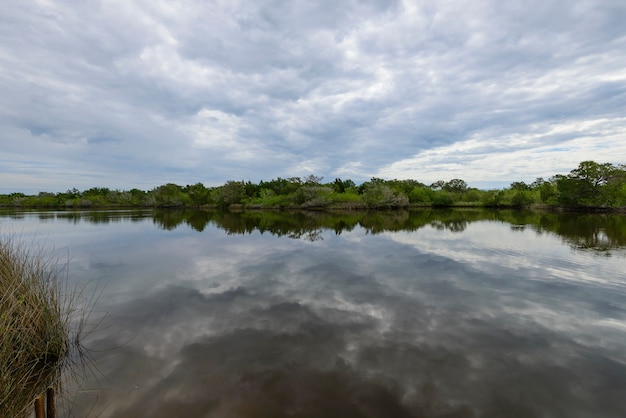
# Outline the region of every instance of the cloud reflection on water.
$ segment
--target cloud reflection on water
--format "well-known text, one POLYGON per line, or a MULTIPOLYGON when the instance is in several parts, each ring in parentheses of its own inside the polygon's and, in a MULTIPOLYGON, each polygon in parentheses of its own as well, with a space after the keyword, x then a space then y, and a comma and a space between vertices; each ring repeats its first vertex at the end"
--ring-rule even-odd
MULTIPOLYGON (((31 216, 20 220, 25 230, 49 231, 51 244, 65 243, 82 277, 101 277, 105 287, 95 313, 107 312, 103 325, 88 338, 101 380, 86 382, 74 397, 73 416, 123 417, 226 416, 456 417, 461 418, 522 417, 626 417, 626 367, 624 259, 573 250, 556 235, 512 228, 510 223, 476 217, 469 223, 455 213, 444 212, 440 221, 431 213, 384 217, 378 213, 363 217, 346 229, 322 227, 323 241, 289 240, 289 221, 273 218, 281 228, 276 235, 254 228, 254 219, 229 215, 218 223, 204 222, 202 232, 179 223, 164 230, 150 217, 112 223, 73 222, 69 228, 65 219, 47 218, 43 225, 31 216)), ((558 216, 542 218, 543 222, 561 220, 558 216)), ((615 231, 618 250, 622 235, 615 231)))
MULTIPOLYGON (((526 273, 518 264, 509 268, 506 259, 498 270, 478 269, 470 263, 456 261, 445 255, 425 253, 381 235, 362 240, 358 249, 351 245, 364 232, 357 230, 343 236, 329 236, 322 245, 300 242, 296 245, 283 245, 272 238, 256 236, 249 242, 228 240, 217 254, 188 247, 187 261, 204 253, 205 280, 213 280, 212 264, 217 272, 229 271, 229 289, 208 292, 202 280, 171 283, 112 309, 110 332, 99 333, 98 347, 124 345, 121 358, 115 349, 101 369, 111 383, 101 416, 105 417, 190 415, 199 416, 273 416, 522 417, 566 416, 570 417, 619 416, 626 412, 622 401, 626 388, 626 371, 623 338, 598 325, 599 318, 625 319, 625 311, 617 306, 607 309, 600 305, 609 300, 600 288, 598 295, 577 283, 551 283, 523 280, 526 273), (277 243, 276 248, 263 247, 255 257, 250 250, 264 243, 277 243), (238 260, 220 260, 224 253, 239 254, 238 260), (137 371, 129 380, 129 368, 137 371), (125 391, 137 383, 138 389, 125 391)), ((519 257, 516 252, 502 257, 519 257)))

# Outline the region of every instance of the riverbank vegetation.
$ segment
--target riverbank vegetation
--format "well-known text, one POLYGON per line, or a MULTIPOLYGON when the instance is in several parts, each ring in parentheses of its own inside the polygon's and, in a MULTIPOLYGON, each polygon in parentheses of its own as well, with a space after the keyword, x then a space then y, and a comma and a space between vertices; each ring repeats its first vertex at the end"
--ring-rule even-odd
MULTIPOLYGON (((508 224, 516 231, 533 230, 540 234, 547 233, 554 234, 577 250, 590 250, 604 252, 619 248, 626 248, 626 217, 620 214, 571 213, 562 213, 509 209, 487 209, 471 208, 418 208, 410 210, 380 211, 271 211, 267 210, 238 212, 226 211, 203 211, 187 209, 177 210, 155 210, 152 214, 154 223, 167 230, 174 230, 184 223, 196 231, 203 231, 209 223, 225 231, 230 235, 250 234, 256 231, 282 237, 314 241, 323 235, 322 231, 329 230, 338 235, 360 228, 372 235, 385 232, 416 231, 428 227, 455 232, 462 232, 472 223, 484 221, 496 221, 508 224)), ((90 222, 90 215, 85 213, 82 218, 90 222)), ((105 222, 101 217, 97 222, 105 222)))
POLYGON ((323 182, 321 177, 316 176, 281 178, 256 183, 232 180, 218 187, 207 187, 200 183, 185 186, 169 183, 147 191, 136 189, 125 191, 96 187, 82 191, 72 189, 61 193, 41 192, 35 196, 18 193, 0 195, 0 205, 7 207, 34 208, 151 207, 223 207, 313 209, 371 209, 402 208, 423 206, 442 207, 460 206, 493 207, 525 207, 536 204, 554 207, 583 208, 626 208, 626 165, 603 164, 592 161, 584 161, 567 175, 558 174, 548 179, 538 178, 530 184, 520 181, 511 183, 510 188, 485 190, 470 187, 463 179, 441 180, 428 185, 415 180, 387 180, 375 178, 358 185, 354 181, 337 178, 330 182, 323 182))
MULTIPOLYGON (((32 215, 45 222, 55 222, 71 224, 90 223, 95 225, 126 222, 137 223, 150 218, 155 225, 164 230, 174 230, 185 226, 201 233, 207 228, 219 228, 229 235, 269 234, 281 237, 314 241, 321 239, 331 231, 338 236, 360 228, 370 235, 388 232, 415 231, 428 227, 455 232, 462 232, 472 224, 484 221, 493 221, 509 224, 514 231, 532 230, 540 234, 554 234, 576 250, 593 251, 608 254, 613 251, 626 249, 626 216, 620 213, 585 213, 573 211, 566 212, 493 208, 464 207, 460 208, 419 208, 391 210, 354 211, 284 210, 235 210, 182 208, 178 209, 151 209, 38 211, 32 215)), ((26 210, 4 210, 7 217, 18 219, 28 216, 26 210)))
POLYGON ((78 333, 73 331, 74 298, 77 294, 68 289, 63 269, 60 270, 55 258, 46 256, 43 251, 34 250, 15 239, 2 237, 0 241, 0 339, 0 410, 2 416, 11 417, 30 416, 34 399, 59 382, 64 368, 71 363, 71 353, 73 348, 80 348, 78 333))

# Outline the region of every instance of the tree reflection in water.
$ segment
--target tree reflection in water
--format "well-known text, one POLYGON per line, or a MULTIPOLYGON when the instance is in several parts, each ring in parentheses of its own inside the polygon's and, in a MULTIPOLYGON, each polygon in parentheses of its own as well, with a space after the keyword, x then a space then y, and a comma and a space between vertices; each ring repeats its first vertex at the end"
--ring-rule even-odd
MULTIPOLYGON (((72 223, 85 222, 97 224, 119 222, 126 219, 138 222, 148 214, 152 216, 154 223, 164 230, 173 230, 184 224, 200 233, 210 223, 233 235, 257 232, 312 241, 322 240, 324 231, 329 230, 339 235, 344 231, 350 231, 359 225, 372 235, 389 231, 414 231, 426 226, 454 232, 463 232, 470 223, 484 221, 498 221, 511 224, 511 229, 521 231, 528 228, 539 233, 554 233, 574 249, 601 252, 611 255, 615 250, 626 248, 626 216, 618 214, 541 213, 517 210, 449 209, 436 209, 359 212, 323 212, 259 211, 239 212, 200 210, 171 210, 127 211, 80 211, 38 212, 39 219, 64 219, 72 223)), ((16 212, 12 215, 17 219, 23 217, 23 212, 16 212)))
POLYGON ((55 242, 70 241, 80 277, 103 277, 107 286, 99 308, 106 313, 106 325, 91 336, 99 368, 107 379, 102 388, 77 391, 74 416, 128 417, 211 416, 344 416, 445 417, 472 418, 569 416, 625 417, 626 369, 624 358, 624 261, 618 257, 604 258, 598 253, 624 254, 625 217, 615 215, 553 214, 500 210, 428 210, 331 213, 263 211, 242 212, 150 210, 138 211, 35 212, 26 223, 15 212, 16 225, 48 230, 55 242))

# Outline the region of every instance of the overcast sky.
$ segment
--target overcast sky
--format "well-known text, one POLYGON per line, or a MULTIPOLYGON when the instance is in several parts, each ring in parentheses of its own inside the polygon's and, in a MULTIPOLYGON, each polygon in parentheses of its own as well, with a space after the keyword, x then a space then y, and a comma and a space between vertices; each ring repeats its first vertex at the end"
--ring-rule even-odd
POLYGON ((330 182, 336 177, 360 182, 375 177, 419 180, 425 183, 461 177, 474 187, 508 186, 511 181, 528 181, 570 171, 583 161, 626 163, 626 4, 623 0, 433 1, 349 0, 288 1, 274 0, 147 0, 75 1, 23 0, 4 2, 0 18, 0 192, 61 191, 97 187, 150 189, 164 183, 219 185, 228 180, 258 180, 315 174, 330 182))

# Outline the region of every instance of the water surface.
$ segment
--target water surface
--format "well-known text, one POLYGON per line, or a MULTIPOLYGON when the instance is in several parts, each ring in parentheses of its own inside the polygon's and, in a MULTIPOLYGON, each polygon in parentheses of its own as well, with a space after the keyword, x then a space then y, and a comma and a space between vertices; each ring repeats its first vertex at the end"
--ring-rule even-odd
POLYGON ((91 286, 97 284, 102 291, 91 318, 98 326, 85 341, 92 351, 94 376, 67 390, 71 416, 118 417, 550 417, 625 417, 626 405, 626 220, 624 216, 535 214, 522 212, 432 211, 345 214, 256 212, 234 213, 181 211, 23 212, 0 212, 0 229, 35 238, 69 255, 71 280, 91 286))

